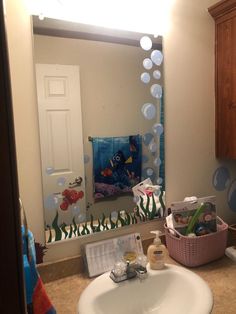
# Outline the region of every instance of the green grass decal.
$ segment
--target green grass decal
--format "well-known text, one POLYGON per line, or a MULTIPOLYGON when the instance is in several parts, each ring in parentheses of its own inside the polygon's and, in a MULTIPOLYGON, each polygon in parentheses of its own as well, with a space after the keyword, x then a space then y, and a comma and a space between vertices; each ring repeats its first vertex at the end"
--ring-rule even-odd
POLYGON ((146 218, 146 215, 145 217, 143 213, 140 213, 140 220, 144 222, 144 221, 148 220, 146 218))
POLYGON ((157 211, 154 195, 154 193, 152 193, 152 209, 150 213, 149 211, 149 219, 152 220, 155 218, 156 212, 157 211))
MULTIPOLYGON (((145 213, 144 202, 143 198, 144 197, 140 196, 140 205, 139 205, 142 211, 145 213)), ((142 214, 141 212, 140 215, 142 214)))
POLYGON ((47 243, 53 242, 52 241, 52 233, 51 228, 48 224, 47 226, 49 231, 49 237, 47 243))
POLYGON ((72 238, 73 231, 72 224, 70 224, 69 238, 72 238))
POLYGON ((141 219, 140 209, 139 206, 136 206, 136 209, 135 209, 137 217, 140 219, 141 219))
POLYGON ((131 219, 129 213, 126 212, 128 211, 125 211, 126 215, 125 219, 125 223, 126 225, 130 225, 131 223, 131 219))
POLYGON ((76 236, 77 229, 77 225, 75 221, 75 217, 73 217, 73 220, 72 220, 74 228, 73 231, 74 235, 76 236))
POLYGON ((132 224, 136 224, 137 223, 137 219, 135 213, 132 213, 130 214, 131 218, 131 222, 132 224))
POLYGON ((80 230, 80 224, 77 224, 75 220, 75 216, 73 217, 72 222, 69 226, 69 230, 66 229, 67 226, 64 222, 59 228, 58 223, 58 211, 57 211, 53 221, 51 227, 47 225, 47 230, 49 231, 49 235, 47 243, 53 242, 53 237, 52 228, 54 229, 55 233, 55 239, 54 241, 58 241, 62 239, 62 235, 64 232, 66 238, 78 237, 82 235, 86 235, 92 233, 100 232, 104 230, 116 229, 116 228, 147 221, 158 217, 162 217, 162 213, 164 213, 166 208, 164 203, 163 198, 164 191, 162 189, 159 196, 159 201, 163 210, 157 209, 154 194, 153 192, 151 196, 146 195, 146 205, 144 205, 144 198, 140 195, 140 202, 133 211, 129 214, 126 210, 124 216, 120 213, 124 211, 118 211, 118 215, 116 219, 114 217, 112 220, 111 212, 107 219, 104 213, 102 213, 102 217, 97 219, 97 223, 95 223, 94 217, 91 213, 90 217, 90 221, 83 223, 80 230), (152 197, 152 207, 150 205, 152 197))
POLYGON ((111 227, 111 229, 115 229, 116 227, 116 225, 113 221, 111 217, 111 212, 109 216, 109 220, 111 227))
POLYGON ((55 231, 55 241, 57 241, 61 240, 62 236, 62 232, 58 225, 58 210, 56 214, 56 215, 52 223, 52 226, 55 231))
POLYGON ((82 229, 81 234, 82 235, 90 234, 90 231, 87 226, 87 222, 81 226, 84 228, 82 229))
POLYGON ((106 218, 104 213, 103 212, 102 217, 101 224, 103 228, 104 231, 105 229, 105 220, 106 218))
POLYGON ((161 193, 160 194, 159 199, 161 206, 163 209, 163 213, 165 213, 166 208, 164 203, 163 200, 163 193, 164 193, 163 189, 161 189, 161 193))
MULTIPOLYGON (((150 202, 150 197, 148 194, 147 196, 146 211, 145 213, 146 217, 150 217, 150 208, 149 210, 150 202)), ((152 194, 153 196, 153 193, 152 194)))
POLYGON ((90 226, 93 233, 96 232, 96 227, 94 225, 94 218, 92 214, 90 216, 90 226))
POLYGON ((121 217, 120 210, 118 213, 117 222, 120 222, 121 224, 121 226, 125 226, 125 220, 121 217))
POLYGON ((67 238, 68 234, 67 229, 66 231, 66 226, 67 226, 64 222, 61 226, 61 230, 63 231, 65 235, 65 240, 67 238))
POLYGON ((78 224, 77 229, 77 236, 81 236, 80 229, 80 224, 78 224))
POLYGON ((101 223, 99 218, 98 220, 98 226, 96 228, 96 232, 100 232, 101 231, 100 227, 101 229, 101 223))

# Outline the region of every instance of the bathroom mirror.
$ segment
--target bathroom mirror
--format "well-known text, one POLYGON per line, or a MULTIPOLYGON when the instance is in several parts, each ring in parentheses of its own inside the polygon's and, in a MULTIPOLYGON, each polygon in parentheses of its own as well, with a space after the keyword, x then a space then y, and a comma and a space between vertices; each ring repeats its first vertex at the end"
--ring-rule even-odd
POLYGON ((86 25, 50 19, 41 20, 37 17, 33 17, 34 39, 34 55, 36 71, 39 123, 41 150, 45 227, 47 243, 112 229, 160 218, 164 215, 165 176, 164 171, 164 108, 162 66, 163 68, 162 38, 149 35, 113 30, 86 25), (146 179, 148 191, 142 186, 133 193, 132 188, 146 179), (67 103, 72 98, 74 99, 75 111, 67 103), (67 79, 73 71, 74 79, 67 79))

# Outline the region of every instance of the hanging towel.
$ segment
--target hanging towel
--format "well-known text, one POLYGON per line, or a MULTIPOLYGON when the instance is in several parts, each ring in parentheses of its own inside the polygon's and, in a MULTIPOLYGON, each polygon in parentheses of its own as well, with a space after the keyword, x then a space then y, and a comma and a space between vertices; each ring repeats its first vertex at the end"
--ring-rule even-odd
POLYGON ((24 231, 26 230, 24 226, 22 226, 23 251, 24 274, 25 278, 26 297, 27 305, 27 310, 28 314, 56 314, 56 311, 51 302, 47 294, 42 281, 36 267, 36 256, 34 244, 34 238, 32 233, 30 230, 24 231))
POLYGON ((131 192, 133 186, 140 182, 141 176, 141 166, 142 162, 141 158, 142 154, 142 141, 140 135, 131 135, 133 136, 115 137, 93 138, 92 142, 93 146, 93 165, 94 187, 94 196, 95 200, 109 196, 117 195, 126 192, 131 192))

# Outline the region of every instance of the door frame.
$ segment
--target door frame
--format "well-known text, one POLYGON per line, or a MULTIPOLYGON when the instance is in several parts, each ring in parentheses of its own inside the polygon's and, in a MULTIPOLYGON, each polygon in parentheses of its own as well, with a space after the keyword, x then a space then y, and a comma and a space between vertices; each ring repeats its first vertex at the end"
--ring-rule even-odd
POLYGON ((0 275, 1 281, 0 313, 14 313, 25 314, 26 310, 24 286, 22 248, 21 226, 19 202, 19 195, 17 175, 16 150, 15 145, 14 127, 12 103, 10 79, 6 33, 4 22, 4 9, 3 0, 0 0, 0 90, 0 146, 1 182, 0 186, 1 214, 1 226, 0 230, 2 259, 1 260, 0 275))

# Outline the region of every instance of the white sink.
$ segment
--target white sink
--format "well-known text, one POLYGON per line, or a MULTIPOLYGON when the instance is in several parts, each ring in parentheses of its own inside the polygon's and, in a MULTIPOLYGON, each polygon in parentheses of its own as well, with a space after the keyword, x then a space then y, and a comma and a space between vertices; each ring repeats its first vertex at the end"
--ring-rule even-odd
POLYGON ((212 292, 205 281, 191 271, 179 266, 167 264, 163 270, 150 270, 148 265, 148 277, 142 281, 137 278, 122 282, 118 284, 113 282, 110 278, 108 273, 103 274, 90 283, 88 287, 83 291, 78 304, 78 313, 81 314, 206 314, 211 313, 213 302, 212 292))

